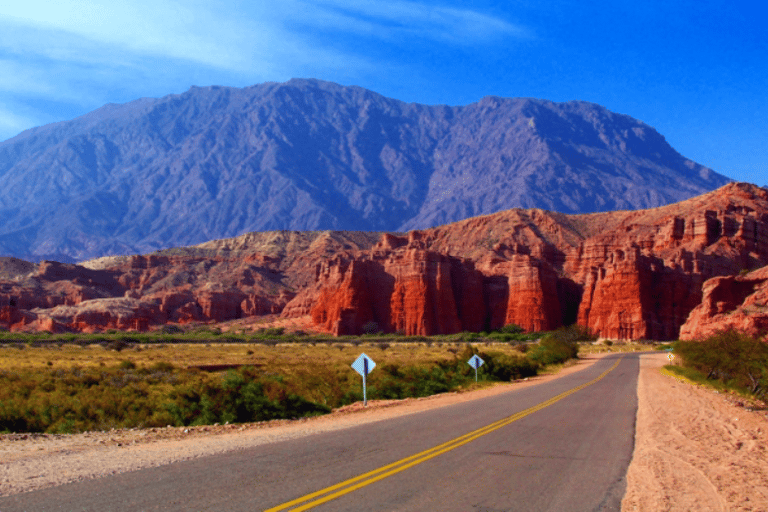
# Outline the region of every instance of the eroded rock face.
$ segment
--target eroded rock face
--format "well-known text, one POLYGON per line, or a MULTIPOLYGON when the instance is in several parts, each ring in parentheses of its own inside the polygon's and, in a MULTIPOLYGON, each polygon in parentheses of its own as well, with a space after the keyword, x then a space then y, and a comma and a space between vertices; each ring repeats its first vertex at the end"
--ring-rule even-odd
POLYGON ((0 262, 0 326, 10 330, 91 331, 110 329, 145 330, 167 323, 222 322, 243 317, 280 313, 296 294, 296 289, 316 280, 317 261, 342 249, 356 250, 373 246, 379 235, 375 233, 274 232, 249 234, 235 239, 208 242, 199 246, 146 255, 106 258, 79 265, 45 261, 37 265, 8 257, 0 262))
POLYGON ((642 211, 569 216, 534 210, 515 210, 473 219, 431 230, 411 232, 406 238, 388 235, 370 250, 327 262, 314 287, 306 289, 283 310, 286 317, 304 311, 310 303, 313 321, 336 334, 360 333, 365 322, 376 322, 382 331, 412 334, 432 334, 496 328, 513 322, 529 330, 549 330, 575 321, 605 338, 676 340, 689 314, 701 302, 703 282, 715 276, 727 276, 768 263, 768 192, 748 184, 731 184, 710 194, 670 206, 642 211))
MULTIPOLYGON (((45 262, 33 268, 10 261, 0 285, 0 325, 10 329, 81 330, 112 328, 145 329, 166 323, 221 322, 248 316, 280 313, 284 317, 310 316, 317 326, 335 334, 360 334, 365 326, 388 332, 422 335, 495 329, 514 322, 529 331, 549 330, 576 322, 606 338, 667 340, 705 331, 710 319, 729 314, 759 288, 759 271, 735 278, 742 270, 768 266, 768 191, 748 184, 730 184, 712 193, 662 208, 571 216, 538 210, 511 210, 405 235, 343 232, 304 233, 292 232, 254 233, 236 238, 142 256, 112 258, 82 266, 45 262)), ((757 298, 738 325, 761 324, 757 298)))
POLYGON ((768 266, 758 270, 740 275, 717 277, 706 281, 703 286, 703 297, 701 303, 692 310, 687 320, 680 328, 680 340, 702 339, 719 331, 730 329, 734 329, 764 338, 768 332, 768 266))

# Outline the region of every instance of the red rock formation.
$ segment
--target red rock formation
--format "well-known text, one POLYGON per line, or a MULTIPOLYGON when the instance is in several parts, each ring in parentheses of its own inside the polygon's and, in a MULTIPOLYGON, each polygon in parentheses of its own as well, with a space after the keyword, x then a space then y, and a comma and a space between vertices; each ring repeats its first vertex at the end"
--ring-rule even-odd
POLYGON ((408 233, 408 239, 387 235, 367 253, 358 253, 333 263, 318 275, 316 287, 303 291, 283 312, 286 317, 306 309, 314 300, 313 319, 333 333, 359 333, 364 322, 377 321, 384 330, 418 334, 456 332, 472 324, 471 330, 497 328, 513 322, 529 330, 552 329, 574 320, 604 337, 622 339, 676 339, 681 325, 701 299, 703 282, 712 276, 736 274, 740 269, 768 263, 768 192, 748 184, 731 184, 713 193, 671 206, 644 211, 568 216, 539 211, 514 210, 473 219, 435 229, 408 233), (460 268, 469 268, 473 260, 482 300, 457 302, 461 280, 446 277, 460 268), (372 284, 371 269, 357 262, 374 262, 378 272, 395 280, 391 288, 372 284), (371 286, 389 298, 371 299, 371 286), (389 302, 388 312, 381 305, 389 302))
POLYGON ((680 339, 701 339, 723 330, 734 329, 765 338, 768 333, 768 266, 758 270, 740 275, 717 277, 706 281, 703 286, 703 297, 701 303, 692 310, 687 320, 680 328, 680 339))
MULTIPOLYGON (((105 258, 88 264, 93 268, 49 262, 34 265, 9 260, 0 267, 0 303, 0 327, 36 330, 51 318, 55 329, 151 328, 168 322, 221 322, 248 316, 280 313, 285 317, 310 315, 315 324, 336 334, 357 333, 373 321, 381 331, 428 334, 495 329, 512 322, 528 330, 547 330, 577 321, 603 337, 625 339, 676 339, 690 314, 703 326, 706 318, 725 314, 712 305, 731 302, 708 297, 712 277, 737 275, 740 270, 768 265, 768 191, 748 184, 731 184, 712 193, 658 209, 569 216, 540 210, 509 210, 403 236, 371 233, 293 232, 254 233, 235 238, 141 256, 105 258)), ((724 279, 716 288, 742 285, 724 279)))
POLYGON ((303 305, 315 302, 310 311, 315 323, 336 334, 358 334, 366 323, 373 322, 385 332, 400 332, 410 335, 421 335, 495 329, 514 322, 530 330, 552 329, 560 325, 561 317, 557 288, 557 275, 549 265, 520 254, 503 264, 483 263, 494 268, 495 275, 483 275, 472 262, 422 249, 425 239, 417 233, 412 233, 410 239, 394 243, 391 236, 375 247, 368 256, 353 260, 341 259, 333 260, 321 271, 316 289, 306 291, 287 305, 285 316, 303 312, 303 305))

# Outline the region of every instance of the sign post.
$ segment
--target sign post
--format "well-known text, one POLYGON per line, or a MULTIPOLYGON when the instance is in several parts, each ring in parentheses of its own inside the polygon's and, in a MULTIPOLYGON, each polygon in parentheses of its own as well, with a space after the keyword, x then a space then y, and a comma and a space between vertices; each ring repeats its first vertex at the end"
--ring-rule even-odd
POLYGON ((371 372, 375 368, 376 364, 373 360, 369 358, 366 354, 362 353, 351 366, 356 371, 362 376, 363 382, 363 390, 364 406, 367 406, 367 374, 371 372))
POLYGON ((475 372, 476 382, 478 381, 478 368, 484 364, 484 362, 479 356, 475 354, 469 359, 468 364, 474 368, 475 372))

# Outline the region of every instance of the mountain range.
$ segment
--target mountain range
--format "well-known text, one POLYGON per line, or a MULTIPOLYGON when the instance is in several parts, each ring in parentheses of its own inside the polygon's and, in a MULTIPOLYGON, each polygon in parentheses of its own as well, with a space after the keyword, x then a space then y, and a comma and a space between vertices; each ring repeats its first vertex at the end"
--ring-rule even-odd
POLYGON ((347 87, 322 81, 297 79, 284 83, 267 83, 244 88, 195 87, 182 94, 108 105, 73 120, 30 129, 0 145, 0 254, 35 261, 46 259, 69 262, 107 255, 134 254, 200 243, 255 231, 294 230, 404 231, 427 228, 515 207, 578 213, 649 208, 680 201, 720 187, 731 180, 678 154, 655 129, 637 120, 591 103, 488 97, 467 106, 430 106, 401 102, 358 87, 347 87))

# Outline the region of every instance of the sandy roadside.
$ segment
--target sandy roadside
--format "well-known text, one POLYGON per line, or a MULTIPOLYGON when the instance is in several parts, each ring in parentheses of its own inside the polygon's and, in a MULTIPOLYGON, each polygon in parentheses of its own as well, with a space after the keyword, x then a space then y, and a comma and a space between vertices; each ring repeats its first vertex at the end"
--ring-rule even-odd
POLYGON ((737 404, 733 398, 708 389, 697 387, 660 373, 659 368, 668 362, 664 354, 642 355, 638 392, 638 405, 635 448, 627 477, 628 487, 622 505, 622 511, 768 511, 768 419, 765 411, 751 411, 737 404))
POLYGON ((0 435, 0 497, 73 482, 136 470, 277 441, 342 429, 497 394, 512 389, 519 389, 558 378, 586 368, 604 355, 587 355, 554 375, 544 375, 464 393, 448 393, 417 399, 370 401, 366 409, 359 403, 350 405, 325 416, 291 421, 285 420, 250 424, 195 427, 118 430, 70 435, 24 434, 0 435))

